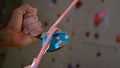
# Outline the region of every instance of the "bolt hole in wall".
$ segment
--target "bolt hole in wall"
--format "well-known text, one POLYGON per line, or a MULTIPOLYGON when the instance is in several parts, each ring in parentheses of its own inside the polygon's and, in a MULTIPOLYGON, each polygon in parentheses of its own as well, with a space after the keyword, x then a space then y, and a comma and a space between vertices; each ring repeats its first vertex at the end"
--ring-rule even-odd
MULTIPOLYGON (((42 60, 38 67, 39 68, 86 68, 120 68, 120 64, 119 66, 120 60, 120 25, 119 21, 120 22, 119 18, 120 16, 119 11, 120 13, 120 0, 79 0, 73 8, 68 14, 61 22, 59 25, 60 29, 61 29, 68 33, 71 37, 70 42, 60 49, 56 51, 50 52, 48 52, 44 55, 42 60)), ((38 15, 39 19, 42 23, 42 25, 45 31, 47 31, 51 26, 61 15, 66 8, 71 4, 73 0, 23 0, 23 4, 27 3, 34 7, 38 9, 38 15)), ((40 49, 41 49, 41 43, 38 39, 35 43, 30 44, 30 45, 18 48, 10 48, 6 54, 5 60, 2 68, 23 68, 23 67, 31 64, 33 60, 37 55, 38 54, 40 49)))

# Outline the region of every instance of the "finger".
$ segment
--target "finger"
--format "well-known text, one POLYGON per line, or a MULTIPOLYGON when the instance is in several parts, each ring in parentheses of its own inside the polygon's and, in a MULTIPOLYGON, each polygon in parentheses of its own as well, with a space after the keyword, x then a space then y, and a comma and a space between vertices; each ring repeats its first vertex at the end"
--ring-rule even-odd
POLYGON ((26 4, 24 5, 19 8, 17 8, 21 10, 22 13, 23 11, 23 14, 29 14, 31 16, 32 15, 36 15, 37 13, 37 9, 30 6, 31 5, 26 4))
POLYGON ((40 28, 41 26, 42 25, 38 22, 28 25, 28 29, 32 30, 36 28, 40 28))
POLYGON ((24 26, 23 31, 25 34, 28 34, 32 31, 38 28, 41 28, 41 23, 37 22, 35 23, 34 23, 24 26))
POLYGON ((32 15, 28 13, 27 12, 24 16, 24 19, 31 17, 33 17, 37 22, 38 20, 38 19, 37 15, 32 15))
POLYGON ((27 26, 36 22, 38 20, 35 20, 34 16, 30 16, 32 17, 28 17, 24 19, 23 24, 23 28, 27 26))
POLYGON ((27 6, 26 9, 26 13, 33 15, 37 15, 37 9, 30 6, 31 5, 25 5, 27 6))
POLYGON ((23 33, 26 35, 28 35, 30 32, 30 30, 26 28, 27 29, 23 29, 23 33))
POLYGON ((12 30, 18 32, 20 32, 22 28, 23 15, 27 12, 28 13, 33 14, 31 15, 36 15, 37 11, 36 9, 31 7, 32 6, 26 5, 25 5, 21 6, 22 7, 15 9, 17 10, 14 10, 13 14, 9 22, 7 27, 12 30))
POLYGON ((30 36, 34 37, 38 37, 37 36, 42 34, 43 33, 43 29, 42 28, 38 28, 30 32, 30 36))

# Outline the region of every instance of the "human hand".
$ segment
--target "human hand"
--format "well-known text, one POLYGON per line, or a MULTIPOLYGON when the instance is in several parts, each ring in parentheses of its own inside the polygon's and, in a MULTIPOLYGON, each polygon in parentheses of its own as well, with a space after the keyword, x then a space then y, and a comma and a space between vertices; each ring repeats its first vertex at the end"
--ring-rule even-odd
MULTIPOLYGON (((43 31, 42 27, 41 29, 41 24, 38 20, 37 13, 37 9, 34 8, 28 5, 24 5, 20 7, 15 10, 14 11, 12 16, 9 22, 8 23, 7 27, 1 30, 0 32, 4 32, 2 33, 4 38, 7 38, 4 40, 7 40, 6 44, 8 42, 10 43, 5 45, 4 43, 2 47, 8 47, 21 46, 29 44, 33 42, 37 39, 36 36, 41 34, 43 31), (28 17, 27 16, 24 20, 24 15, 25 15, 28 14, 32 16, 28 17)), ((1 37, 1 33, 0 35, 1 37)))

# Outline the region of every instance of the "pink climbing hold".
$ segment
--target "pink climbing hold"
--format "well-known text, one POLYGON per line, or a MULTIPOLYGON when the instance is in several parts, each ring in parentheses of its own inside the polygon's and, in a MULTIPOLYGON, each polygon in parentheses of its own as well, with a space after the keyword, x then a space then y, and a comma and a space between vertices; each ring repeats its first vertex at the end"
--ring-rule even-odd
POLYGON ((107 11, 106 10, 102 10, 102 11, 96 13, 94 17, 94 25, 97 26, 98 26, 105 17, 107 13, 107 11))

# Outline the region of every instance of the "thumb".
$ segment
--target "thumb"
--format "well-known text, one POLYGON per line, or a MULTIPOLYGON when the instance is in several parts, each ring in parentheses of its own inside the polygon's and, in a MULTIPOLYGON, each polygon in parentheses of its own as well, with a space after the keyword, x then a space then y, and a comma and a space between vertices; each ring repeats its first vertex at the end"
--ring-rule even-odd
POLYGON ((21 35, 19 38, 20 38, 18 42, 20 46, 21 45, 27 45, 35 41, 36 40, 38 39, 35 37, 33 37, 29 35, 24 35, 22 32, 21 35))

